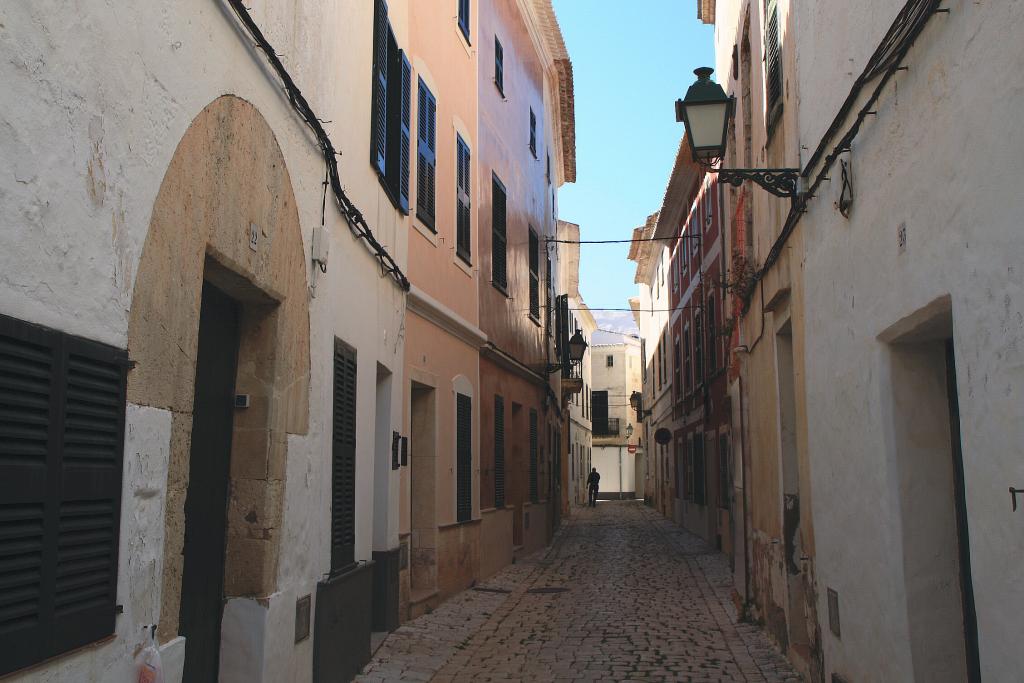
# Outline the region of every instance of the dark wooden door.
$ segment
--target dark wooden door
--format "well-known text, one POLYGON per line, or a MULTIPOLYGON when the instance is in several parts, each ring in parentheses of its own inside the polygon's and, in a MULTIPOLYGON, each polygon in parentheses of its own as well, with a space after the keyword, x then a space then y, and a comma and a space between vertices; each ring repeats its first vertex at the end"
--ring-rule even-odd
POLYGON ((184 680, 193 683, 215 682, 218 677, 220 635, 223 602, 228 484, 233 421, 233 403, 238 351, 238 306, 232 299, 208 283, 204 283, 199 328, 188 490, 185 505, 184 561, 179 633, 186 638, 184 680))

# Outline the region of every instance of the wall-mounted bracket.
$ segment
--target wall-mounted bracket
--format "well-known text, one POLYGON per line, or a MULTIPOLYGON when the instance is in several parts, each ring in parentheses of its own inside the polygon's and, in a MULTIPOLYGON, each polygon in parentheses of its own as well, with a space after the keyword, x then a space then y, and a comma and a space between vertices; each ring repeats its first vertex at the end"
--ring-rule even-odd
MULTIPOLYGON (((800 175, 799 169, 787 168, 777 168, 775 169, 717 169, 718 179, 722 182, 738 187, 745 181, 750 180, 775 196, 794 199, 799 195, 800 175)), ((716 168, 709 171, 716 172, 716 168)))
POLYGON ((1018 507, 1017 494, 1024 494, 1024 489, 1018 489, 1010 486, 1009 491, 1011 496, 1012 506, 1012 511, 1016 512, 1018 507))

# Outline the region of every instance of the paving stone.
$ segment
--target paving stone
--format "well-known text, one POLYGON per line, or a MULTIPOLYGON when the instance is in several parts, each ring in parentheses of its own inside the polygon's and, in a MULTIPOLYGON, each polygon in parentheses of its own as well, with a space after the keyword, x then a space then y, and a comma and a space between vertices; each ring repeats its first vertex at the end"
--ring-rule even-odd
POLYGON ((510 566, 480 587, 505 589, 508 593, 464 591, 428 614, 401 627, 389 636, 357 681, 431 680, 436 681, 657 681, 798 683, 802 680, 757 626, 739 622, 731 596, 732 577, 728 559, 694 536, 636 502, 611 502, 576 510, 547 550, 510 566), (566 592, 527 592, 539 588, 567 588, 566 592))

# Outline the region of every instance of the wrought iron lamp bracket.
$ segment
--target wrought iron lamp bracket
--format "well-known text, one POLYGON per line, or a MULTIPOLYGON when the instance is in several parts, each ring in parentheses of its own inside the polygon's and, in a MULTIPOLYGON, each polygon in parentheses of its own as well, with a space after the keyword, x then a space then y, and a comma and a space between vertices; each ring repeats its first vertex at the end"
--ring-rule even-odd
POLYGON ((719 181, 738 187, 745 181, 750 180, 772 194, 779 197, 795 199, 800 195, 800 169, 781 168, 775 169, 718 169, 710 168, 709 172, 717 172, 719 181))

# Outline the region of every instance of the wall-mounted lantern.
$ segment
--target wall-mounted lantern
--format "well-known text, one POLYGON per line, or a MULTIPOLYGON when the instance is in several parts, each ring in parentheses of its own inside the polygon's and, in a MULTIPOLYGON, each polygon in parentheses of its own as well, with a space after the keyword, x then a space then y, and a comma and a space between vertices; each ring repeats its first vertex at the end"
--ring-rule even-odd
POLYGON ((734 115, 735 99, 727 95, 721 85, 711 80, 712 68, 702 67, 695 70, 698 79, 688 90, 684 99, 676 101, 676 120, 684 124, 693 159, 711 172, 717 173, 720 181, 739 187, 746 180, 753 181, 769 192, 780 197, 788 197, 795 200, 800 194, 801 175, 799 169, 786 168, 772 169, 724 169, 715 167, 724 159, 727 147, 729 124, 734 115))
POLYGON ((653 413, 653 410, 643 410, 643 397, 641 393, 635 390, 631 395, 629 401, 630 405, 636 412, 638 422, 642 422, 647 417, 653 413))

